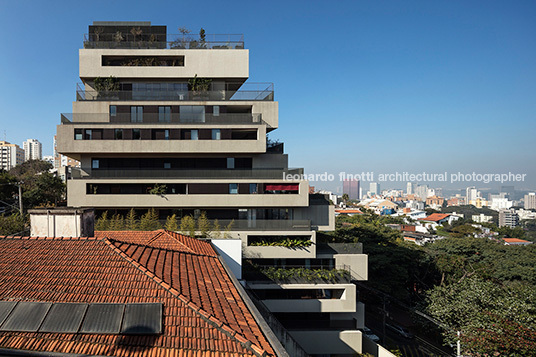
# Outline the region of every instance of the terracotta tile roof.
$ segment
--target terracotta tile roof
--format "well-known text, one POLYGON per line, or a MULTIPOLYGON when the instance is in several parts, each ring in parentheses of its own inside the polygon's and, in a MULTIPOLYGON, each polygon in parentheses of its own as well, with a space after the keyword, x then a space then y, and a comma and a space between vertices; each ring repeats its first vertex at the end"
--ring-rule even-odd
POLYGON ((340 213, 353 213, 362 214, 362 211, 361 211, 357 209, 339 209, 337 210, 336 208, 335 212, 340 213))
POLYGON ((138 240, 156 236, 155 232, 144 235, 139 232, 113 232, 117 235, 112 239, 103 238, 100 232, 98 238, 48 238, 0 237, 0 301, 17 300, 58 302, 145 303, 163 303, 163 333, 159 335, 131 335, 38 333, 18 332, 0 332, 0 348, 9 348, 37 351, 99 355, 130 356, 233 356, 275 354, 264 336, 217 257, 209 243, 178 235, 176 245, 165 236, 176 237, 168 232, 149 242, 125 243, 120 240, 138 240))
POLYGON ((155 231, 96 231, 94 235, 98 238, 107 238, 111 240, 140 245, 148 245, 154 248, 169 249, 180 252, 190 253, 217 257, 217 254, 209 243, 173 232, 162 229, 155 231))
POLYGON ((436 213, 432 213, 432 214, 425 218, 418 219, 421 220, 426 221, 430 221, 437 222, 442 220, 450 216, 450 214, 444 214, 436 213))
POLYGON ((515 238, 503 238, 501 239, 507 243, 527 243, 529 244, 533 242, 531 242, 526 240, 515 238))

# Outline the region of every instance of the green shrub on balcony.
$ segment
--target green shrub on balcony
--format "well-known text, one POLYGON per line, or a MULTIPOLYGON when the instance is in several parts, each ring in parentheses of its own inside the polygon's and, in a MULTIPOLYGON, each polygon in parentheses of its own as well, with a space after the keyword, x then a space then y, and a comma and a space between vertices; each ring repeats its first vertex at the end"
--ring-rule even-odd
POLYGON ((296 248, 307 247, 311 246, 312 242, 310 239, 296 238, 292 239, 288 237, 275 240, 268 240, 270 239, 255 241, 250 243, 249 246, 278 246, 292 248, 296 248))
POLYGON ((346 282, 351 280, 350 272, 342 269, 308 269, 303 267, 291 268, 265 267, 267 268, 257 268, 259 273, 266 279, 281 283, 298 282, 326 282, 331 283, 346 282))

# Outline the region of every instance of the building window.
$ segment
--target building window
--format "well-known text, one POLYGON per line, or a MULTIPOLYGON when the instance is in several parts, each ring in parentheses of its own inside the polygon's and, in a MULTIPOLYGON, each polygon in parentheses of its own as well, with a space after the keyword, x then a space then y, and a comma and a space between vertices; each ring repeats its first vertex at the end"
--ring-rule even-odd
POLYGON ((92 169, 99 169, 99 159, 93 159, 92 162, 92 169))
POLYGON ((180 106, 180 121, 183 122, 205 122, 205 107, 203 106, 180 106))
POLYGON ((164 136, 165 140, 169 140, 170 138, 170 131, 169 129, 165 129, 164 132, 164 136))
POLYGON ((141 139, 140 130, 141 129, 132 129, 132 138, 133 140, 137 140, 141 139))
POLYGON ((164 169, 171 169, 171 162, 164 162, 164 166, 163 164, 164 169))
POLYGON ((110 109, 110 115, 111 117, 115 117, 117 114, 117 107, 115 105, 111 105, 109 109, 110 109))
POLYGON ((220 129, 212 129, 212 140, 221 140, 221 134, 220 129))
POLYGON ((227 158, 227 169, 234 169, 235 167, 235 159, 233 158, 227 158))
POLYGON ((196 129, 192 130, 191 131, 191 140, 198 140, 198 130, 196 129))
POLYGON ((213 116, 219 116, 220 114, 220 106, 213 106, 213 116))
POLYGON ((84 140, 92 140, 92 130, 90 129, 85 129, 84 134, 84 140))
POLYGON ((257 194, 258 192, 258 185, 255 183, 251 184, 249 184, 249 193, 252 194, 257 194))
POLYGON ((115 129, 115 131, 114 136, 115 140, 122 140, 123 138, 123 129, 115 129))
POLYGON ((229 184, 229 194, 238 194, 238 184, 234 183, 230 183, 232 184, 229 184))
POLYGON ((169 106, 159 106, 158 109, 158 114, 159 114, 158 118, 159 122, 171 122, 171 107, 169 106))
POLYGON ((83 134, 82 129, 75 129, 75 133, 74 138, 76 140, 82 140, 83 138, 83 134))
POLYGON ((143 121, 143 106, 131 106, 131 122, 136 123, 142 123, 143 121))

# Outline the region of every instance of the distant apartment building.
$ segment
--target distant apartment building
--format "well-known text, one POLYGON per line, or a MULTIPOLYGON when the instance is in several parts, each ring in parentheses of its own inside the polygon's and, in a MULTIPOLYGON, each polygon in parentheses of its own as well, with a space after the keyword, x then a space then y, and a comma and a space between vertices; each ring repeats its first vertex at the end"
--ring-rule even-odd
POLYGON ((467 187, 466 190, 466 201, 469 205, 470 202, 475 200, 481 196, 480 192, 473 186, 471 187, 467 187))
POLYGON ((43 156, 42 160, 47 162, 54 166, 55 160, 54 156, 50 155, 45 155, 47 156, 43 156))
POLYGON ((380 195, 381 191, 380 186, 380 184, 375 182, 371 182, 369 188, 369 195, 372 197, 376 195, 380 195))
POLYGON ((420 185, 415 188, 415 195, 419 197, 420 199, 424 201, 428 198, 429 194, 429 189, 428 185, 420 185))
POLYGON ((38 140, 34 139, 27 139, 23 144, 23 148, 25 157, 25 161, 34 160, 41 160, 42 158, 42 145, 38 140))
POLYGON ((407 182, 407 186, 406 193, 408 195, 414 194, 414 188, 415 184, 411 182, 407 182))
POLYGON ((447 200, 447 206, 449 207, 454 206, 458 206, 466 204, 464 203, 466 202, 464 197, 453 197, 447 200))
POLYGON ((490 208, 494 210, 499 211, 503 209, 508 209, 512 207, 513 206, 513 202, 504 197, 493 197, 491 200, 490 204, 490 208))
POLYGON ((348 195, 350 200, 356 200, 360 199, 359 192, 360 194, 360 181, 358 180, 344 180, 343 183, 343 194, 347 194, 348 195))
POLYGON ((477 208, 488 207, 489 205, 489 201, 481 197, 477 197, 477 198, 468 202, 468 204, 475 206, 477 208))
POLYGON ((15 144, 11 144, 6 141, 0 141, 0 169, 7 171, 16 166, 24 162, 24 151, 19 146, 15 144))
POLYGON ((425 206, 425 204, 423 201, 415 200, 409 200, 405 202, 405 207, 417 210, 424 210, 425 206))
POLYGON ((426 206, 428 206, 432 208, 437 210, 441 209, 445 200, 443 197, 440 197, 435 195, 427 198, 426 199, 426 206))
POLYGON ((493 216, 489 216, 482 214, 478 214, 480 215, 472 215, 471 219, 475 222, 478 223, 489 223, 493 221, 493 216))
POLYGON ((536 209, 536 193, 532 192, 533 193, 526 194, 524 197, 524 209, 536 209))
POLYGON ((519 223, 519 215, 512 209, 507 209, 499 211, 499 227, 508 227, 512 228, 516 227, 519 223))

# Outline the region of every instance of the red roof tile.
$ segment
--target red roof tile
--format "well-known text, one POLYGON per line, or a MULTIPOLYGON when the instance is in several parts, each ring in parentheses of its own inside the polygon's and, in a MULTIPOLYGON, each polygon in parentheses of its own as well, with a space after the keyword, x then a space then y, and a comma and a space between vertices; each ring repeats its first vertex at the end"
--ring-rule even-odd
POLYGON ((528 243, 530 244, 531 242, 526 240, 515 238, 502 238, 502 240, 508 243, 528 243))
POLYGON ((240 296, 209 243, 164 231, 152 232, 112 232, 115 238, 103 239, 111 232, 99 233, 99 239, 91 238, 0 238, 0 300, 26 300, 30 301, 111 303, 158 302, 163 304, 163 334, 154 336, 144 335, 130 336, 95 334, 28 333, 22 332, 0 332, 0 348, 8 348, 41 351, 122 356, 143 356, 206 355, 220 354, 226 356, 251 355, 260 351, 273 355, 273 350, 240 296))
POLYGON ((425 218, 418 219, 421 220, 426 221, 430 221, 437 222, 442 220, 450 216, 450 214, 432 213, 432 214, 425 218))

